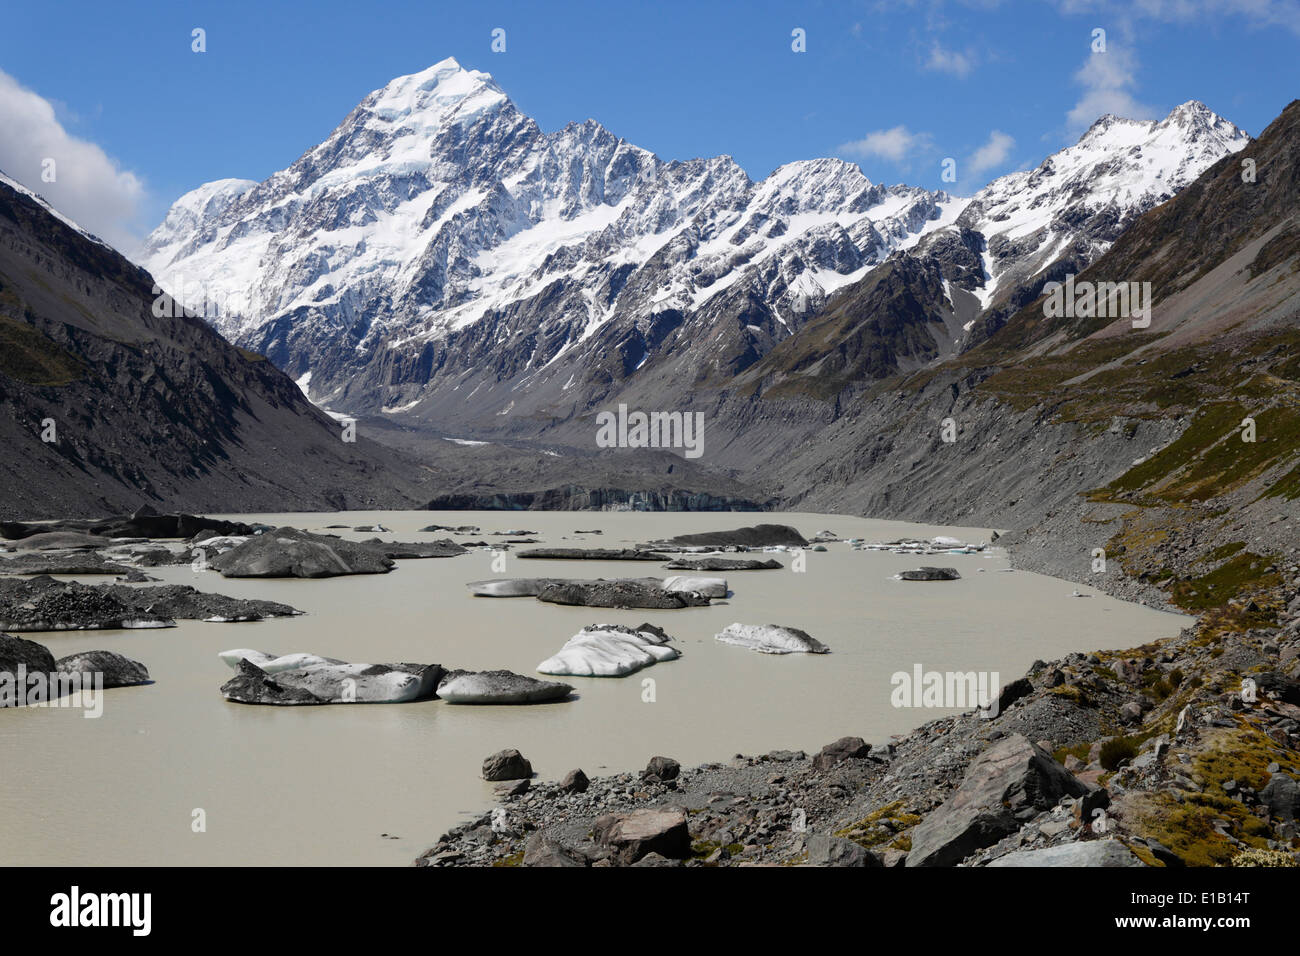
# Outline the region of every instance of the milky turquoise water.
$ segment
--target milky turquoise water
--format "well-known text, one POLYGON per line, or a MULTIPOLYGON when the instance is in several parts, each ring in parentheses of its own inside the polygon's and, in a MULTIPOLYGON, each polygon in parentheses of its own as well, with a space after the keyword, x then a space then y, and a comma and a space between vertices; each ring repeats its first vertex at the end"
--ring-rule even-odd
MULTIPOLYGON (((610 611, 552 606, 533 600, 471 598, 465 582, 501 576, 615 577, 660 574, 657 563, 525 561, 508 554, 504 574, 493 571, 491 554, 476 551, 456 558, 402 561, 392 574, 316 580, 230 580, 184 567, 153 570, 164 580, 237 596, 284 601, 308 613, 298 618, 243 624, 186 622, 172 629, 29 634, 60 656, 95 648, 112 649, 147 664, 155 684, 105 691, 103 717, 91 721, 67 709, 0 710, 0 864, 406 865, 464 816, 492 806, 492 792, 478 774, 484 756, 506 747, 519 748, 544 780, 581 766, 589 775, 638 769, 659 753, 689 764, 781 749, 810 750, 850 733, 877 743, 951 710, 893 708, 890 676, 913 669, 999 672, 1003 683, 1022 674, 1031 662, 1078 650, 1128 647, 1173 635, 1187 619, 1104 597, 1073 599, 1074 584, 1006 568, 1002 554, 902 556, 831 545, 826 553, 809 553, 806 572, 786 570, 727 573, 733 596, 710 607, 672 611, 610 611), (573 678, 577 700, 545 706, 471 707, 441 703, 278 708, 224 702, 217 689, 231 674, 216 653, 241 646, 279 654, 303 651, 354 661, 410 661, 529 674, 586 624, 646 622, 663 626, 684 656, 621 679, 573 678), (766 656, 713 641, 713 635, 732 622, 793 624, 832 648, 829 655, 766 656), (890 575, 922 563, 956 566, 963 580, 938 583, 898 583, 890 575), (194 832, 196 810, 202 810, 206 831, 194 832)), ((319 530, 329 524, 383 523, 395 541, 445 537, 415 531, 428 524, 479 525, 486 541, 493 530, 526 529, 550 546, 617 547, 680 533, 725 529, 761 520, 791 523, 808 537, 824 529, 871 540, 944 534, 979 543, 989 529, 954 529, 838 516, 638 513, 355 512, 346 514, 254 516, 249 519, 319 530), (574 535, 595 527, 604 535, 574 535)))

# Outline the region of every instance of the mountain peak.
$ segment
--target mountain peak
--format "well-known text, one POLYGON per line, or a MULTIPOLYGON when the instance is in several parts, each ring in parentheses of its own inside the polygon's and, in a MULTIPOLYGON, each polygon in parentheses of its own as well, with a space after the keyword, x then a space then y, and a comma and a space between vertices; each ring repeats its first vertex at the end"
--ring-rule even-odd
POLYGON ((453 57, 448 57, 419 72, 397 77, 380 89, 373 92, 364 102, 372 114, 388 122, 399 121, 414 114, 431 112, 445 116, 460 112, 474 114, 506 102, 507 97, 489 73, 466 69, 453 57))

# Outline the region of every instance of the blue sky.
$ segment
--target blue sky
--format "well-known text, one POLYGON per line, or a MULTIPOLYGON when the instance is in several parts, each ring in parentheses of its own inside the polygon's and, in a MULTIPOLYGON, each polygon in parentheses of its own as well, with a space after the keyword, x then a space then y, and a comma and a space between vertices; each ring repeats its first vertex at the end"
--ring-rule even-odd
POLYGON ((903 182, 969 194, 997 175, 1033 164, 1070 142, 1102 111, 1156 118, 1187 99, 1198 99, 1255 135, 1299 92, 1300 0, 844 0, 814 3, 713 0, 655 2, 369 3, 320 0, 314 3, 124 3, 9 4, 0 41, 0 169, 50 198, 57 207, 123 247, 149 230, 178 195, 208 180, 230 177, 263 179, 323 139, 369 91, 448 56, 492 75, 518 106, 549 131, 588 117, 668 160, 729 153, 756 179, 789 160, 832 154, 855 160, 873 181, 903 182), (52 152, 62 158, 55 183, 41 182, 41 161, 52 152), (958 159, 958 183, 940 182, 943 158, 958 159), (1104 60, 1090 52, 1095 28, 1107 30, 1104 60), (207 52, 191 52, 191 30, 206 30, 207 52), (490 50, 494 28, 506 30, 506 52, 490 50), (806 31, 806 52, 792 51, 794 29, 806 31))

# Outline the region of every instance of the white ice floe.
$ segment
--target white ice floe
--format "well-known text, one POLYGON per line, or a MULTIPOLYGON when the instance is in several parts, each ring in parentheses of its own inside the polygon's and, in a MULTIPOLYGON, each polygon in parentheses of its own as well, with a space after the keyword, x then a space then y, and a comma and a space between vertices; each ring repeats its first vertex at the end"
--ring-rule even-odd
POLYGON ((558 653, 539 664, 537 670, 546 674, 600 677, 617 677, 626 675, 659 662, 675 659, 680 656, 678 651, 666 645, 672 639, 660 629, 644 623, 638 628, 609 625, 593 625, 585 628, 567 642, 558 653))
POLYGON ((745 647, 760 653, 773 654, 808 653, 829 653, 829 648, 799 629, 775 625, 752 625, 733 623, 714 637, 718 641, 745 647))

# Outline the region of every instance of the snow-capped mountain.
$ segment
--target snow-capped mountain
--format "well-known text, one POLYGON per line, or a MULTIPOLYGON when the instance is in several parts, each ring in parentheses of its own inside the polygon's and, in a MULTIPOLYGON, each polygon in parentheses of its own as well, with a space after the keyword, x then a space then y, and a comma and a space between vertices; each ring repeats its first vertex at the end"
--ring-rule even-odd
POLYGON ((439 422, 527 428, 572 416, 631 382, 670 374, 679 388, 730 379, 803 327, 829 299, 899 252, 927 250, 944 265, 945 275, 989 307, 1010 284, 1052 261, 1061 248, 1082 243, 1098 255, 1130 217, 1164 199, 1246 137, 1198 103, 1185 104, 1159 124, 1105 118, 1078 143, 1032 171, 999 179, 970 200, 912 187, 872 184, 856 165, 831 158, 789 163, 756 183, 727 156, 668 163, 588 120, 547 135, 487 76, 448 59, 369 94, 323 144, 260 184, 237 179, 210 183, 180 198, 139 255, 160 283, 239 345, 267 354, 324 405, 354 413, 385 411, 439 422))
POLYGON ((995 180, 977 194, 959 217, 952 230, 969 230, 983 237, 981 280, 975 284, 981 304, 986 307, 1054 262, 1072 257, 1082 266, 1096 260, 1137 216, 1172 197, 1222 157, 1246 147, 1250 136, 1200 103, 1189 100, 1160 121, 1138 121, 1107 115, 1097 120, 1076 144, 1051 156, 1033 171, 1013 173, 995 180))

